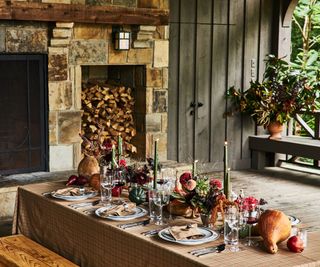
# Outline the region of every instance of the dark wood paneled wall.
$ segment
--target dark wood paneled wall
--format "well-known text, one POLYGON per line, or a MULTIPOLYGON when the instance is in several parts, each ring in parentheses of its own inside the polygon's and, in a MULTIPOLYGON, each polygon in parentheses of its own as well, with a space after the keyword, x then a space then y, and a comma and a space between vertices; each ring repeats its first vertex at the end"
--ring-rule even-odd
POLYGON ((266 55, 271 53, 273 34, 273 13, 277 0, 170 0, 170 57, 169 92, 169 122, 168 145, 168 158, 182 162, 198 159, 202 162, 209 162, 210 169, 222 169, 224 139, 228 141, 231 167, 238 169, 250 167, 251 155, 248 146, 248 136, 256 133, 257 130, 251 120, 239 115, 232 117, 224 118, 224 113, 228 104, 224 97, 227 89, 233 85, 239 88, 247 89, 251 79, 261 78, 264 70, 264 60, 266 55), (202 103, 195 109, 191 107, 192 103, 202 103))

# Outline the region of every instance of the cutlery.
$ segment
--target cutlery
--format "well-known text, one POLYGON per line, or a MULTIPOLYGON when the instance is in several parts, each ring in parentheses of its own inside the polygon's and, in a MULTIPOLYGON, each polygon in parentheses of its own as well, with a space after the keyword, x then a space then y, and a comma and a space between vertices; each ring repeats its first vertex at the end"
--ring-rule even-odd
POLYGON ((99 204, 100 202, 100 200, 96 200, 96 201, 89 202, 85 202, 74 204, 70 204, 69 206, 75 209, 79 209, 81 208, 95 206, 99 204))
POLYGON ((162 229, 161 227, 160 229, 156 229, 147 231, 140 233, 143 234, 145 236, 153 236, 158 234, 162 229))
POLYGON ((124 224, 122 224, 116 225, 119 227, 123 229, 125 229, 129 228, 143 225, 144 226, 149 224, 150 223, 150 219, 147 219, 147 220, 136 222, 124 224))
POLYGON ((219 253, 225 250, 225 244, 222 244, 215 247, 209 248, 207 250, 197 253, 191 254, 198 257, 206 255, 212 253, 219 253))
POLYGON ((208 251, 212 251, 213 249, 213 251, 222 249, 222 248, 224 249, 225 248, 225 244, 221 244, 217 246, 213 246, 200 249, 193 250, 188 252, 189 253, 193 255, 201 254, 206 252, 208 251))

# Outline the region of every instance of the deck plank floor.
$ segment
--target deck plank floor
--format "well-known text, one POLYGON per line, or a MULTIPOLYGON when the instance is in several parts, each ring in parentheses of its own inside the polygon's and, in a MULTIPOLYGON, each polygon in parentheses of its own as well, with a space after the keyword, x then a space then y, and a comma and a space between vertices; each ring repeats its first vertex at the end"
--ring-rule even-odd
MULTIPOLYGON (((307 228, 310 231, 320 231, 320 175, 298 172, 276 167, 274 168, 269 168, 259 171, 254 170, 238 171, 232 171, 232 180, 233 191, 238 193, 241 188, 244 189, 245 196, 252 195, 258 198, 261 197, 268 201, 268 208, 277 209, 282 211, 289 215, 292 215, 301 219, 301 227, 307 228)), ((221 177, 221 173, 212 173, 217 177, 221 177)))

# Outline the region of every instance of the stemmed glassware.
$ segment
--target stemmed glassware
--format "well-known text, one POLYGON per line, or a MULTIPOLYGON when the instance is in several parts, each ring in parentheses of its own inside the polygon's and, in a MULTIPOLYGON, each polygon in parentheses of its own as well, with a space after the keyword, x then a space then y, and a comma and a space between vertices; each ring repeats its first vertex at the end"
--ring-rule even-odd
POLYGON ((251 235, 252 225, 258 222, 258 221, 260 214, 259 205, 255 204, 251 204, 244 208, 243 214, 244 220, 248 226, 249 233, 248 234, 248 241, 244 244, 247 246, 256 246, 259 244, 251 239, 251 235))
MULTIPOLYGON (((161 173, 160 174, 162 183, 160 183, 161 185, 159 186, 169 193, 169 200, 168 204, 169 204, 170 200, 170 196, 174 189, 175 185, 175 181, 176 177, 175 178, 176 172, 175 174, 175 169, 171 168, 164 168, 166 169, 161 169, 161 173)), ((171 207, 172 206, 168 205, 168 209, 169 216, 167 219, 168 222, 172 221, 173 219, 171 212, 171 207)))
POLYGON ((115 184, 113 174, 111 170, 106 166, 101 166, 100 171, 100 177, 101 197, 101 203, 105 206, 109 206, 111 202, 112 196, 112 190, 115 186, 115 184))
POLYGON ((154 195, 152 200, 156 206, 158 206, 160 209, 160 213, 159 220, 158 220, 154 223, 157 225, 164 225, 163 218, 163 207, 167 205, 168 205, 170 198, 171 193, 169 190, 165 190, 163 187, 163 189, 159 189, 155 190, 154 195))

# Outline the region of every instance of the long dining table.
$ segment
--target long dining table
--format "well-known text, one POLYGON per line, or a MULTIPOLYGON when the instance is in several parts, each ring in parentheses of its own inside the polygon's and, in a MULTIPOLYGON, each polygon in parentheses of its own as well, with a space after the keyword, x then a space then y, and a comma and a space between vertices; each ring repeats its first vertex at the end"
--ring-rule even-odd
MULTIPOLYGON (((75 263, 84 267, 131 266, 181 266, 185 267, 208 266, 320 266, 320 232, 308 233, 308 247, 301 253, 293 253, 287 250, 285 241, 280 244, 278 253, 274 255, 268 254, 264 249, 262 245, 258 247, 248 247, 240 246, 240 252, 232 252, 227 249, 220 253, 213 253, 198 257, 188 253, 192 250, 203 248, 223 243, 223 235, 217 240, 202 245, 187 246, 163 240, 157 236, 146 236, 141 233, 160 227, 154 224, 142 225, 126 229, 119 228, 119 224, 124 222, 114 221, 98 217, 87 209, 75 209, 70 205, 78 203, 53 198, 47 193, 64 187, 64 183, 60 181, 27 185, 18 188, 13 228, 13 234, 22 234, 75 263)), ((200 223, 199 219, 178 218, 172 221, 172 224, 200 223)), ((84 200, 90 202, 100 198, 97 196, 92 199, 84 200)), ((147 217, 135 220, 140 221, 147 217)))

